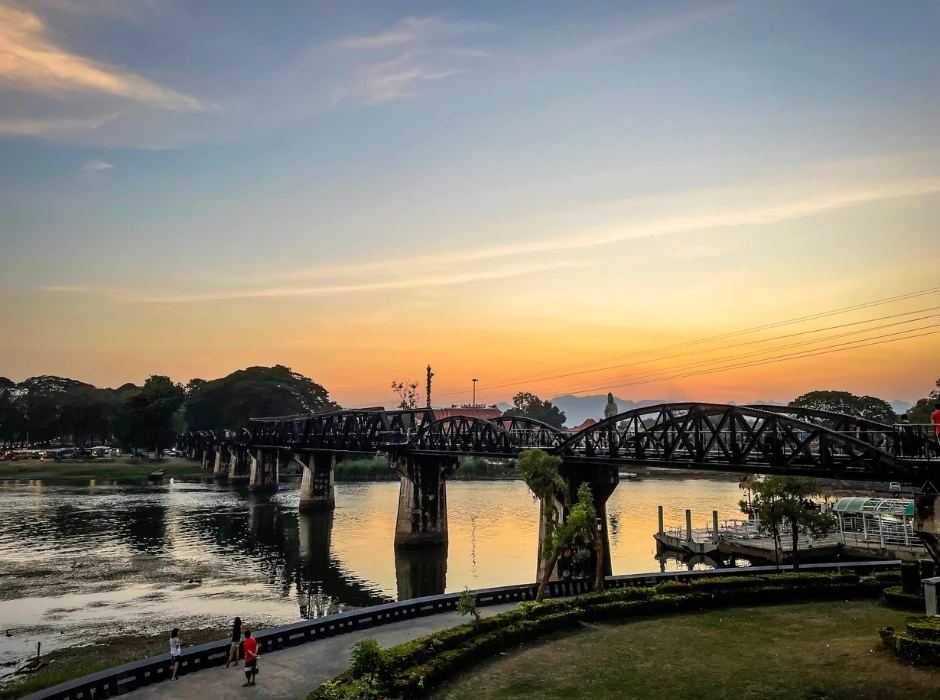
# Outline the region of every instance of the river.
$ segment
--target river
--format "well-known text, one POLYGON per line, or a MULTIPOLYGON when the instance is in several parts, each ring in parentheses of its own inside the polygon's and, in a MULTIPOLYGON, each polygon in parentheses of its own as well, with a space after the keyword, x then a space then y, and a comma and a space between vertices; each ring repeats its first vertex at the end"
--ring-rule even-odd
MULTIPOLYGON (((314 515, 298 514, 299 486, 287 485, 275 494, 256 494, 210 483, 149 484, 0 481, 0 665, 22 657, 40 641, 46 650, 110 635, 163 633, 170 628, 225 627, 236 614, 256 628, 402 598, 534 581, 536 564, 538 507, 522 481, 453 481, 448 484, 449 544, 446 552, 395 553, 393 540, 399 485, 393 482, 336 484, 336 511, 314 515)), ((737 517, 741 492, 735 480, 656 478, 621 482, 608 503, 613 573, 626 574, 684 567, 679 561, 657 561, 653 536, 657 528, 657 505, 664 505, 666 526, 684 524, 684 509, 692 508, 695 527, 705 526, 715 508, 722 518, 737 517)))

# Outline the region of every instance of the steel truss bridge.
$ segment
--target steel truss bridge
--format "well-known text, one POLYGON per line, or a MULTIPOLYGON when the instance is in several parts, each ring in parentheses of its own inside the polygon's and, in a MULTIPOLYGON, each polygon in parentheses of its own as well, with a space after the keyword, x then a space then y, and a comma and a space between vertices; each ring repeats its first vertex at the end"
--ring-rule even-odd
POLYGON ((940 467, 940 449, 927 433, 920 434, 916 451, 894 426, 823 411, 774 406, 738 406, 703 403, 668 403, 626 411, 573 434, 524 417, 503 417, 492 421, 464 415, 435 420, 432 409, 395 410, 373 409, 338 411, 324 414, 252 419, 250 430, 191 433, 188 439, 191 454, 225 446, 254 450, 276 450, 296 454, 387 454, 390 460, 429 457, 458 459, 461 455, 511 459, 526 449, 541 449, 563 458, 566 464, 642 466, 791 475, 922 484, 929 478, 928 469, 940 467))

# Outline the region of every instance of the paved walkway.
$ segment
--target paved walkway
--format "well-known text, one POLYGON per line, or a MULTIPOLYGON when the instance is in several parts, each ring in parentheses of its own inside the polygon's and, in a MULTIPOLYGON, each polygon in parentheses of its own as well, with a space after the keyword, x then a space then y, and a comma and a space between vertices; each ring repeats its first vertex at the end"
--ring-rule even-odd
MULTIPOLYGON (((132 691, 133 700, 143 700, 147 698, 165 698, 179 700, 214 700, 243 699, 249 697, 282 700, 300 700, 323 682, 331 679, 349 667, 352 646, 361 639, 375 637, 383 648, 402 643, 465 622, 456 611, 413 619, 341 635, 262 655, 260 659, 257 686, 252 688, 240 687, 245 680, 242 664, 225 670, 222 666, 181 677, 177 682, 167 681, 132 691)), ((515 608, 516 603, 481 607, 481 613, 486 617, 515 608)))

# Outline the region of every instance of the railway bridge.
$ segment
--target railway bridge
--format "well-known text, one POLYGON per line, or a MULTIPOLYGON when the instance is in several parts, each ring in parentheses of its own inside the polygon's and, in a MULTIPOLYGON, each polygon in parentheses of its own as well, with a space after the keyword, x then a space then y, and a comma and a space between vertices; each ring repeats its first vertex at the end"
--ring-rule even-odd
MULTIPOLYGON (((334 508, 333 466, 345 456, 384 455, 401 482, 395 538, 396 547, 447 545, 446 482, 465 455, 509 460, 529 449, 541 449, 563 458, 562 474, 573 494, 583 482, 590 484, 605 542, 607 538, 606 502, 618 484, 620 469, 639 466, 805 476, 848 480, 898 482, 920 488, 918 530, 935 559, 940 555, 940 512, 934 515, 935 490, 929 484, 933 469, 940 468, 940 449, 931 436, 881 423, 823 411, 773 406, 739 406, 704 403, 668 403, 622 412, 574 434, 525 417, 502 417, 491 421, 472 416, 452 416, 436 421, 432 409, 389 410, 379 409, 343 410, 321 414, 253 419, 248 430, 191 433, 185 442, 190 458, 199 459, 219 477, 245 481, 255 490, 276 489, 281 467, 293 461, 303 469, 300 506, 303 511, 334 508)), ((565 513, 560 499, 555 506, 565 513)))

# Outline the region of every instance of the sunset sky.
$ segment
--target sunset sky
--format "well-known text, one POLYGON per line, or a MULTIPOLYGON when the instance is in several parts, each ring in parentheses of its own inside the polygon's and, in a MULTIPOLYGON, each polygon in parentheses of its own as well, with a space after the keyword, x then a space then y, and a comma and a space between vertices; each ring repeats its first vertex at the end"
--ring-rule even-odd
POLYGON ((0 374, 15 380, 52 373, 110 387, 156 374, 212 379, 249 365, 284 364, 322 383, 342 405, 391 404, 390 380, 410 377, 424 385, 424 367, 432 363, 436 404, 470 401, 471 378, 478 378, 478 401, 503 401, 522 388, 549 397, 566 393, 722 401, 787 400, 808 390, 830 388, 911 401, 926 395, 940 373, 940 6, 936 0, 744 0, 740 2, 495 2, 79 0, 0 0, 0 374))

